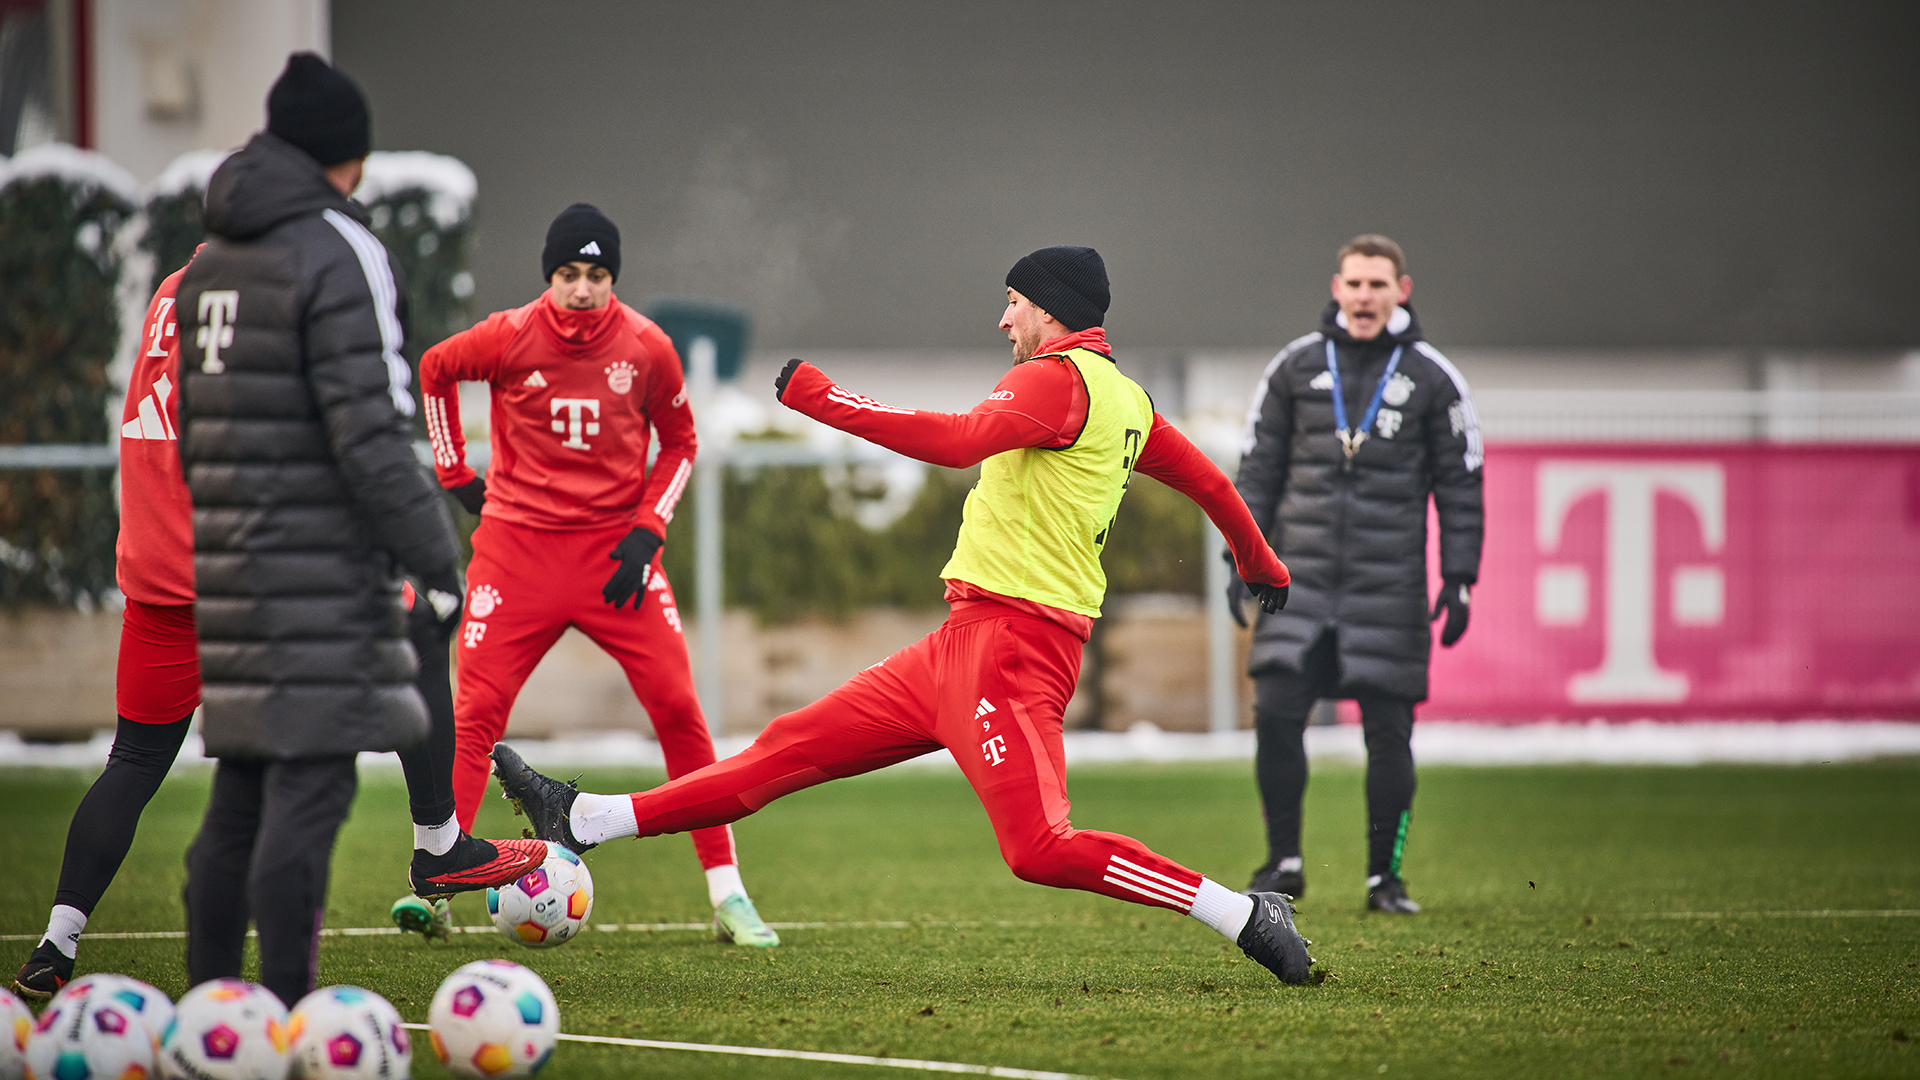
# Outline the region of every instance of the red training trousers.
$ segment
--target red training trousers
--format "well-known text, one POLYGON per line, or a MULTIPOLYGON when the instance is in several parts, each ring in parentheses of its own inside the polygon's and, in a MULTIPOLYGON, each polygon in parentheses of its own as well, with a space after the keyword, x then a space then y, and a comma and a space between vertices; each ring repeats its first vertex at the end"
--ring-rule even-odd
POLYGON ((1145 905, 1190 910, 1201 875, 1151 851, 1132 837, 1072 828, 1064 779, 1062 714, 1077 681, 1083 642, 1058 624, 990 600, 955 601, 950 617, 937 631, 863 672, 814 704, 775 719, 747 751, 632 797, 640 837, 703 828, 736 820, 797 789, 891 765, 944 747, 950 750, 989 814, 1003 857, 1018 878, 1039 884, 1085 890, 1145 905))
POLYGON ((130 598, 126 601, 116 671, 116 707, 119 715, 131 721, 153 724, 174 724, 189 715, 201 702, 201 682, 194 605, 150 605, 130 598))
MULTIPOLYGON (((670 778, 687 774, 715 761, 712 741, 694 690, 677 605, 657 560, 637 611, 631 603, 615 610, 600 592, 618 564, 608 556, 630 528, 571 531, 539 530, 484 517, 472 537, 473 555, 468 571, 468 597, 457 647, 456 748, 453 778, 457 821, 470 831, 490 775, 492 746, 505 734, 510 709, 531 671, 570 625, 575 627, 619 662, 654 727, 670 778)), ((720 824, 693 832, 694 846, 704 868, 736 863, 731 829, 720 824)))

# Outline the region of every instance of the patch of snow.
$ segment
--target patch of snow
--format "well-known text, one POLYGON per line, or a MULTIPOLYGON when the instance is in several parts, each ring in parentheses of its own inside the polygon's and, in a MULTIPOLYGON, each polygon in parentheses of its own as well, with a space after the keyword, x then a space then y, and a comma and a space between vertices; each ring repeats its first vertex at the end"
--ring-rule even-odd
POLYGON ((177 157, 150 183, 142 190, 143 202, 154 198, 178 195, 190 189, 197 189, 204 194, 214 172, 234 151, 202 149, 184 153, 177 157))
POLYGON ((137 205, 139 186, 133 175, 103 154, 60 143, 48 143, 29 148, 10 158, 0 158, 0 190, 18 181, 56 177, 82 188, 103 188, 130 204, 137 205))
POLYGON ((427 209, 441 229, 450 228, 468 216, 477 191, 477 178, 465 163, 454 157, 422 151, 383 152, 371 153, 366 161, 365 174, 354 196, 361 202, 370 203, 408 189, 423 189, 431 195, 427 209))

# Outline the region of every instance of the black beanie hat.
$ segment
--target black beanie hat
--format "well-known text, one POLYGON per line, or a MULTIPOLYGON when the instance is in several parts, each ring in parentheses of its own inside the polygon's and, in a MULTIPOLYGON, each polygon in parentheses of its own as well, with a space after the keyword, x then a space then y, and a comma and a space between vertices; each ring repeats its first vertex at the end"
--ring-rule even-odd
POLYGON ((1008 273, 1006 283, 1071 330, 1078 331, 1102 325, 1110 300, 1109 284, 1103 260, 1095 248, 1074 246, 1054 246, 1038 250, 1020 259, 1008 273))
POLYGON ((542 280, 550 280, 555 270, 566 263, 581 261, 605 267, 617 282, 621 266, 620 235, 617 226, 592 204, 576 203, 563 210, 549 226, 542 256, 542 280))
POLYGON ((306 152, 325 168, 367 156, 370 149, 370 115, 365 96, 351 79, 310 51, 290 54, 286 68, 271 88, 267 101, 268 131, 306 152))

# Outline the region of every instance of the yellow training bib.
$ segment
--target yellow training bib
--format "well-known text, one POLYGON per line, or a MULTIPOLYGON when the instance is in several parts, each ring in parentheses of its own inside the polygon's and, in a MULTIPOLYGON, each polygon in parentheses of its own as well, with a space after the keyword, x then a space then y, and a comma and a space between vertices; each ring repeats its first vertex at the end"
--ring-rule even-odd
POLYGON ((1063 449, 1024 448, 995 455, 982 462, 980 479, 967 498, 955 550, 941 574, 1007 596, 1026 599, 1092 617, 1099 617, 1106 581, 1099 557, 1151 425, 1153 412, 1149 396, 1104 356, 1078 348, 1048 357, 1073 364, 1081 374, 1088 393, 1088 417, 1078 440, 1063 449))

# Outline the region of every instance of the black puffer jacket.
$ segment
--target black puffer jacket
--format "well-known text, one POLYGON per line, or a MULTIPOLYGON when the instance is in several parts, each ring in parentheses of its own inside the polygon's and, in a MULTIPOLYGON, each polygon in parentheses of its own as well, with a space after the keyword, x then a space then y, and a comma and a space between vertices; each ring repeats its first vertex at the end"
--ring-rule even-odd
POLYGON ((1320 330, 1288 345, 1269 365, 1253 398, 1236 486, 1293 576, 1287 608, 1259 619, 1250 657, 1249 670, 1300 669, 1304 652, 1326 627, 1336 627, 1343 695, 1366 689, 1421 700, 1427 696, 1430 640, 1426 555, 1429 493, 1438 514, 1442 574, 1476 579, 1483 534, 1480 434, 1465 379, 1438 351, 1427 345, 1410 307, 1397 311, 1386 332, 1367 342, 1354 341, 1337 323, 1338 305, 1329 304, 1320 330), (1359 425, 1395 347, 1404 349, 1374 425, 1348 468, 1336 430, 1327 360, 1327 341, 1335 344, 1349 424, 1359 425))
POLYGON ((181 454, 193 501, 205 747, 211 755, 284 759, 408 747, 426 736, 429 717, 413 683, 419 660, 407 637, 398 576, 400 566, 458 596, 457 547, 447 510, 411 448, 409 370, 399 351, 405 335, 404 294, 380 242, 364 227, 365 210, 335 192, 312 157, 264 132, 222 165, 209 184, 206 223, 212 238, 182 279, 177 300, 181 346, 181 454))

